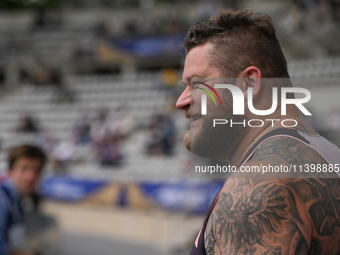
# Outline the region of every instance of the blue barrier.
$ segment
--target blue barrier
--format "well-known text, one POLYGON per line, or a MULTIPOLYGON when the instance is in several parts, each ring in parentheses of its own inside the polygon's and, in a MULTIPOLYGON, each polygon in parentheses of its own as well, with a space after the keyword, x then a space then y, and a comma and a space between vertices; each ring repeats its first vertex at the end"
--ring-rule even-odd
POLYGON ((190 212, 195 213, 206 213, 208 210, 212 201, 225 182, 192 183, 189 179, 176 182, 165 182, 161 183, 143 182, 139 184, 148 197, 152 198, 156 203, 158 205, 164 208, 171 210, 178 210, 190 212))
POLYGON ((63 200, 70 201, 79 201, 84 199, 90 194, 107 183, 104 181, 98 181, 82 179, 73 178, 65 176, 49 176, 51 177, 44 178, 41 183, 40 190, 41 194, 47 198, 63 200))
POLYGON ((186 211, 192 213, 206 213, 208 210, 212 201, 224 183, 223 181, 199 182, 190 180, 166 181, 160 181, 156 182, 150 181, 145 181, 134 183, 121 183, 75 178, 64 176, 50 176, 42 180, 41 187, 41 194, 48 198, 76 202, 84 201, 88 198, 95 202, 96 197, 90 196, 95 193, 100 195, 101 191, 105 194, 105 188, 114 187, 117 192, 110 192, 111 196, 112 205, 122 206, 132 206, 138 200, 151 201, 151 206, 159 207, 170 210, 186 211), (138 191, 139 196, 134 196, 135 200, 129 195, 136 191, 136 186, 138 191))

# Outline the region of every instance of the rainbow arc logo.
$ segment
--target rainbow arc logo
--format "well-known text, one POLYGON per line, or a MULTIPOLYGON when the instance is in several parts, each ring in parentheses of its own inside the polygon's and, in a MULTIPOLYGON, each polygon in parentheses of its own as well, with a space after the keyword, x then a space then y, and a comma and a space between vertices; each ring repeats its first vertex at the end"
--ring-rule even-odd
MULTIPOLYGON (((200 84, 205 86, 210 89, 210 90, 214 92, 214 93, 217 97, 218 98, 221 105, 222 105, 222 102, 220 97, 216 90, 211 86, 207 84, 203 83, 200 82, 200 84)), ((215 104, 216 107, 217 105, 216 101, 215 99, 211 92, 210 92, 206 89, 199 87, 197 88, 200 89, 207 93, 213 100, 215 104)))

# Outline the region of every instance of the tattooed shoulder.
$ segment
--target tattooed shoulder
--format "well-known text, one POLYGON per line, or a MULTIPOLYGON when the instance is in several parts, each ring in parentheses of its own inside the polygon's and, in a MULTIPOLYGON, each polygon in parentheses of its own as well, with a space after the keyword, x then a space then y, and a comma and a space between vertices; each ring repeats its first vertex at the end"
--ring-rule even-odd
POLYGON ((278 164, 286 164, 300 166, 298 165, 311 164, 322 164, 327 163, 323 157, 315 150, 309 146, 293 138, 287 137, 279 137, 270 139, 261 145, 255 152, 253 156, 251 161, 247 162, 250 164, 255 164, 259 161, 265 161, 263 160, 273 161, 278 164))
MULTIPOLYGON (((340 254, 340 185, 339 178, 313 178, 306 178, 302 176, 298 178, 265 178, 251 178, 246 175, 229 178, 224 185, 217 203, 208 221, 205 234, 205 243, 207 254, 268 254, 272 255, 287 254, 340 254)), ((323 163, 324 159, 315 151, 308 146, 293 139, 285 137, 281 137, 268 140, 257 150, 252 159, 247 164, 257 164, 265 162, 271 162, 277 164, 323 163)))

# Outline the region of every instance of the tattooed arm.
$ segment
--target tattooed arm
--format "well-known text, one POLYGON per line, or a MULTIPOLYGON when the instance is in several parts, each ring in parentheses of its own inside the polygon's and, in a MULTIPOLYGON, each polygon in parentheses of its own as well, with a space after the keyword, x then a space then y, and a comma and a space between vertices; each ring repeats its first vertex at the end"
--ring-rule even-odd
POLYGON ((277 179, 276 180, 260 179, 253 180, 246 178, 242 178, 227 182, 222 191, 218 201, 212 213, 205 237, 208 254, 219 254, 214 252, 210 252, 212 247, 212 241, 215 241, 214 247, 222 254, 266 254, 270 255, 291 254, 308 254, 312 231, 310 220, 304 207, 298 204, 291 191, 277 179))
MULTIPOLYGON (((280 178, 263 179, 252 176, 243 175, 228 179, 221 192, 217 203, 208 221, 205 233, 205 243, 207 254, 236 254, 264 254, 269 255, 290 254, 340 254, 339 242, 340 238, 340 199, 339 178, 329 179, 305 178, 318 176, 298 176, 288 179, 280 178)), ((247 165, 259 165, 264 163, 279 164, 310 164, 325 163, 323 158, 315 151, 307 146, 291 138, 282 137, 269 140, 258 149, 253 158, 247 165)))

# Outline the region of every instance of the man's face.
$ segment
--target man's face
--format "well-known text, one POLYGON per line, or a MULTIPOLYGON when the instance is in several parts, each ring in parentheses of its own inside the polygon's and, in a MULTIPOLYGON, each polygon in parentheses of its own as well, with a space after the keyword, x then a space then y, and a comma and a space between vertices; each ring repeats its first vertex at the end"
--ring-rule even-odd
POLYGON ((36 183, 37 183, 40 177, 41 163, 38 159, 23 158, 19 158, 15 163, 11 170, 10 168, 9 174, 14 184, 21 194, 26 195, 31 193, 34 191, 36 183))
POLYGON ((203 45, 197 46, 190 50, 186 57, 183 75, 183 82, 186 87, 176 104, 177 108, 181 109, 186 111, 186 117, 192 119, 190 126, 190 130, 184 135, 184 142, 187 149, 200 156, 204 157, 220 159, 229 159, 232 155, 236 139, 240 136, 242 129, 235 127, 231 127, 227 125, 218 125, 213 128, 213 119, 232 119, 235 121, 240 121, 240 118, 232 115, 232 104, 231 95, 226 89, 216 89, 222 100, 222 105, 215 106, 211 98, 207 98, 207 115, 201 115, 201 96, 204 92, 198 87, 201 87, 200 82, 206 83, 213 87, 217 83, 224 83, 220 70, 216 67, 210 65, 210 50, 212 46, 209 42, 203 45))

